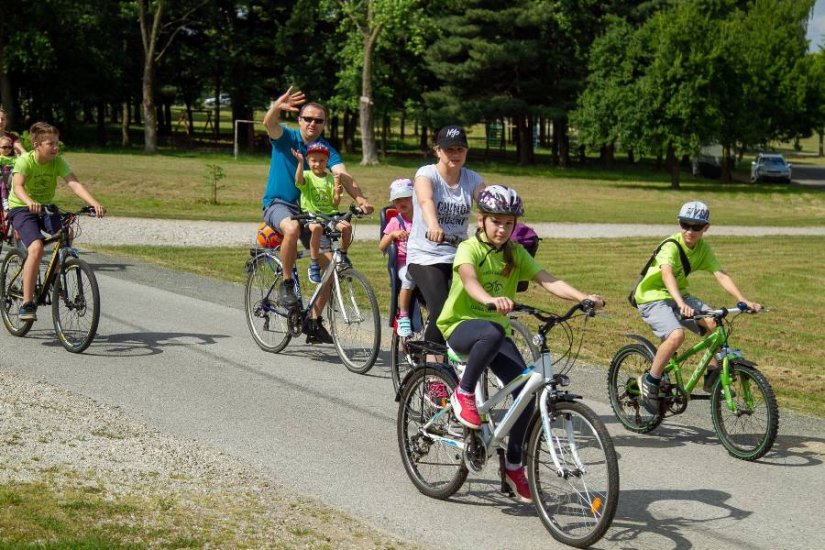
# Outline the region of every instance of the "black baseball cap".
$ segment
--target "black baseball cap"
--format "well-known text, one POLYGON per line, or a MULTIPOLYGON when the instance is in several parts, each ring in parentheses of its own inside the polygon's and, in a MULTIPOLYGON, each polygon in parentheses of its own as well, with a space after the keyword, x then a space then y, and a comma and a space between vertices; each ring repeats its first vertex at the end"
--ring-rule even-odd
POLYGON ((442 128, 438 133, 436 141, 436 145, 442 149, 456 146, 465 148, 469 148, 465 131, 460 126, 454 125, 449 125, 442 128))

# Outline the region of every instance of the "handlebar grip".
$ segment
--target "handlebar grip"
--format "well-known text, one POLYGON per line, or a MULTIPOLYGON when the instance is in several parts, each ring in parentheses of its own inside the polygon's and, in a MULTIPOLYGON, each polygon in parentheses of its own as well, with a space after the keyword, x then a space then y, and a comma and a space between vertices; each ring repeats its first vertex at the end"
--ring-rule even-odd
POLYGON ((489 304, 485 304, 485 308, 489 311, 493 311, 497 310, 497 306, 496 305, 492 303, 487 303, 489 304))

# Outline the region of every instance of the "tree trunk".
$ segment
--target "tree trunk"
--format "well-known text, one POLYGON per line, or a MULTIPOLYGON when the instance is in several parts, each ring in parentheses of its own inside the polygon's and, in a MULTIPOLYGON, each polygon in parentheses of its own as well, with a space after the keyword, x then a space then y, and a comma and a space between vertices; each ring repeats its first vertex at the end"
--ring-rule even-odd
POLYGON ((374 133, 372 83, 372 71, 374 40, 373 35, 369 34, 364 37, 364 52, 361 93, 359 104, 360 125, 361 131, 362 155, 361 165, 375 165, 379 164, 374 133))
POLYGON ((130 147, 130 140, 129 131, 130 121, 131 117, 130 116, 131 106, 128 99, 122 102, 122 111, 121 134, 121 145, 124 147, 130 147))
MULTIPOLYGON (((428 153, 430 149, 428 141, 428 129, 426 125, 422 125, 419 137, 419 142, 420 150, 424 153, 428 153)), ((416 130, 418 130, 417 123, 416 124, 416 130)))
POLYGON ((400 117, 400 141, 403 143, 405 136, 405 128, 406 116, 404 111, 402 110, 400 117))
POLYGON ((679 164, 676 158, 675 150, 672 142, 669 142, 667 148, 667 164, 671 178, 671 189, 676 190, 680 189, 679 168, 679 164))
POLYGON ((733 158, 731 154, 731 148, 729 144, 723 145, 722 168, 722 183, 730 183, 732 180, 732 162, 733 158))
POLYGON ((817 133, 819 138, 818 143, 818 157, 822 157, 825 156, 825 151, 824 136, 825 132, 821 129, 817 131, 817 133))
POLYGON ((157 131, 156 108, 154 103, 153 90, 153 63, 147 59, 144 68, 143 80, 142 80, 144 132, 144 152, 151 154, 157 152, 157 131))
POLYGON ((515 117, 517 127, 518 145, 518 161, 519 165, 529 165, 534 164, 533 151, 533 142, 531 118, 524 114, 515 117))
POLYGON ((107 143, 106 124, 105 101, 99 100, 97 106, 97 118, 96 122, 97 136, 97 144, 101 147, 105 147, 107 143))
POLYGON ((554 159, 558 165, 565 168, 570 165, 569 148, 569 140, 567 135, 568 121, 567 116, 562 116, 553 119, 554 159))

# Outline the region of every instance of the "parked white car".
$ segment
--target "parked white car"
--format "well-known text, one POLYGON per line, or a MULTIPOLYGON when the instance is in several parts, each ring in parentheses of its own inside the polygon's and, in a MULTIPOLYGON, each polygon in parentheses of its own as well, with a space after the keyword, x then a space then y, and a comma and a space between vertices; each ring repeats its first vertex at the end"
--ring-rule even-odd
MULTIPOLYGON (((226 93, 221 93, 219 102, 221 106, 227 106, 231 105, 231 100, 230 96, 226 93)), ((216 105, 216 97, 208 97, 203 102, 203 106, 206 108, 214 108, 216 105)))
POLYGON ((751 163, 751 182, 770 181, 777 181, 787 183, 791 183, 791 166, 784 158, 781 154, 771 154, 761 153, 757 155, 756 160, 751 163))

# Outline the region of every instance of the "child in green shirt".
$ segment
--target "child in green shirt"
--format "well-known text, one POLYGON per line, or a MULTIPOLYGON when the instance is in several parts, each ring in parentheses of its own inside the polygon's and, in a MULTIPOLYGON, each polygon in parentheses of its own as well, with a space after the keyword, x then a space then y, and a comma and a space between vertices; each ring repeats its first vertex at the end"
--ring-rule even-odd
POLYGON ((11 173, 16 159, 14 155, 14 147, 12 139, 4 135, 0 137, 0 195, 2 198, 2 207, 4 211, 8 211, 8 197, 11 184, 11 173))
POLYGON ((25 321, 36 320, 36 305, 33 301, 36 279, 43 253, 44 239, 41 230, 53 234, 60 230, 60 214, 46 215, 42 206, 53 202, 58 176, 63 178, 74 193, 95 209, 96 215, 102 217, 106 210, 92 196, 78 180, 64 159, 58 156, 59 146, 59 130, 50 124, 38 122, 31 127, 30 134, 33 150, 17 157, 12 174, 12 188, 9 198, 10 219, 28 253, 23 270, 23 303, 19 310, 19 319, 25 321))
MULTIPOLYGON (((721 287, 739 302, 744 302, 752 311, 760 311, 762 305, 749 301, 740 291, 731 278, 722 269, 711 248, 702 238, 710 225, 709 207, 701 201, 692 201, 683 204, 677 217, 681 231, 670 237, 677 242, 668 242, 663 245, 637 287, 635 297, 638 309, 643 319, 661 340, 649 372, 640 376, 638 380, 645 408, 651 414, 656 414, 659 408, 658 389, 665 365, 685 340, 684 327, 701 335, 716 329, 714 319, 706 318, 699 321, 681 320, 679 316, 692 317, 696 312, 711 311, 710 307, 698 298, 688 293, 687 274, 681 260, 681 255, 677 246, 681 248, 690 264, 690 272, 705 271, 712 273, 721 287)), ((710 379, 716 366, 716 359, 712 358, 710 365, 710 379)))
MULTIPOLYGON (((492 185, 479 192, 476 236, 463 242, 458 246, 453 266, 454 273, 448 297, 436 323, 452 349, 467 356, 467 364, 458 387, 451 397, 451 403, 459 422, 472 429, 478 429, 481 423, 474 396, 475 387, 485 368, 489 367, 505 385, 524 371, 525 363, 512 340, 508 314, 513 308, 518 281, 534 280, 554 296, 569 300, 591 299, 598 307, 604 307, 602 296, 585 294, 545 271, 521 245, 510 240, 518 217, 524 214, 522 202, 515 191, 501 185, 492 185), (488 310, 487 305, 495 305, 495 311, 488 310)), ((505 480, 522 502, 532 502, 532 497, 522 464, 522 447, 532 408, 528 407, 519 417, 510 433, 506 455, 505 480)))
MULTIPOLYGON (((310 168, 310 172, 304 172, 304 156, 298 151, 293 148, 292 153, 298 161, 295 178, 296 185, 301 192, 300 205, 302 211, 327 215, 337 213, 343 189, 339 176, 328 173, 326 167, 331 152, 323 143, 315 142, 307 146, 306 161, 310 168)), ((317 284, 321 282, 321 270, 319 262, 319 254, 323 232, 323 225, 316 223, 311 223, 307 225, 310 232, 310 258, 309 277, 310 281, 317 284)), ((347 222, 340 222, 337 227, 342 233, 341 242, 341 253, 347 262, 346 251, 350 241, 352 226, 347 222)))

